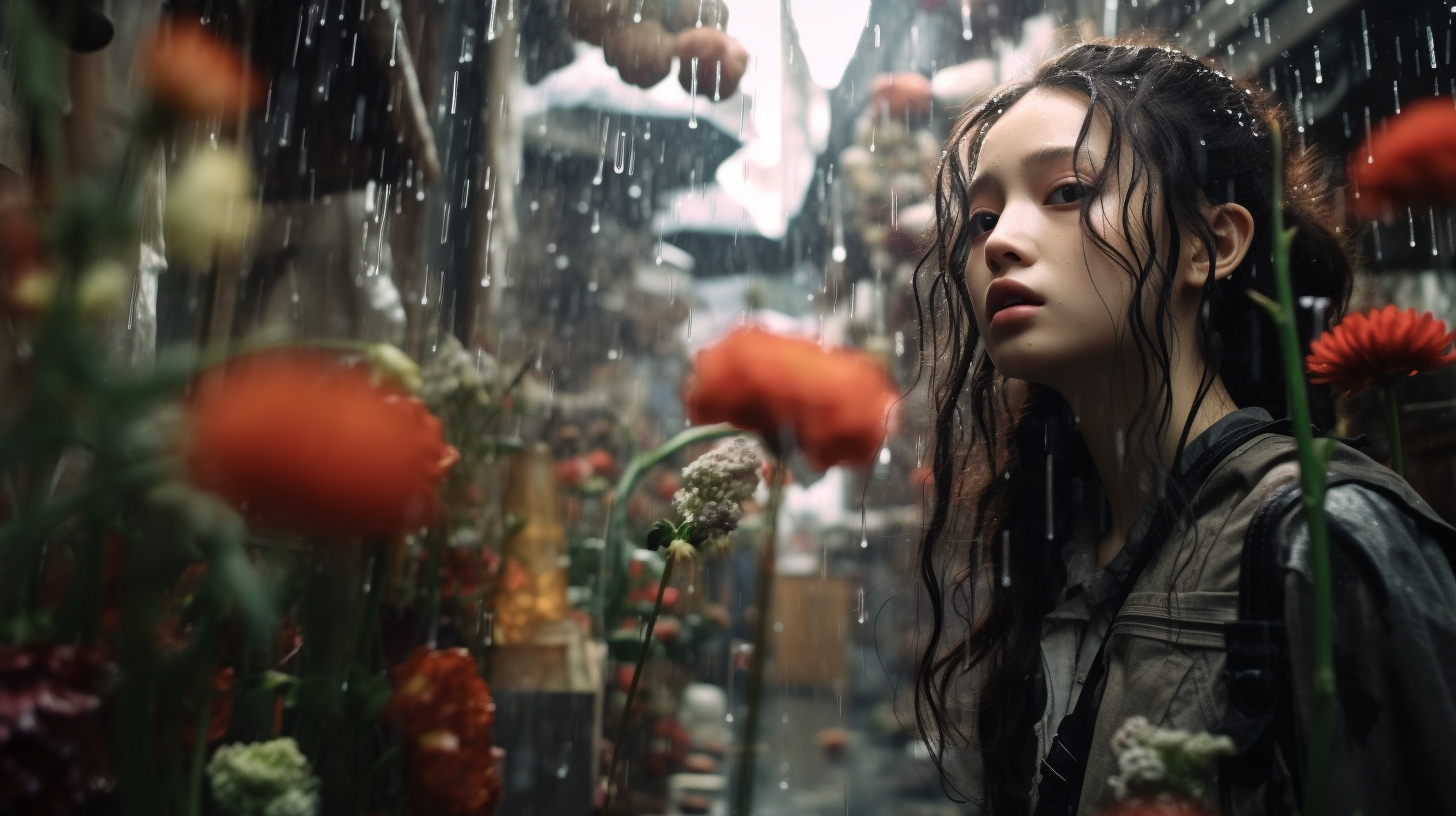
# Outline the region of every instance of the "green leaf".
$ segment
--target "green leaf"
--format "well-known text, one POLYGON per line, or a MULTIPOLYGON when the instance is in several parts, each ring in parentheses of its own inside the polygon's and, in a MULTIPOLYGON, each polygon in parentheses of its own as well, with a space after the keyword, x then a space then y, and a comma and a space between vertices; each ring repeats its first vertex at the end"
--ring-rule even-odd
POLYGON ((648 533, 642 547, 643 549, 654 550, 667 547, 679 536, 678 528, 668 520, 664 519, 658 521, 648 533))

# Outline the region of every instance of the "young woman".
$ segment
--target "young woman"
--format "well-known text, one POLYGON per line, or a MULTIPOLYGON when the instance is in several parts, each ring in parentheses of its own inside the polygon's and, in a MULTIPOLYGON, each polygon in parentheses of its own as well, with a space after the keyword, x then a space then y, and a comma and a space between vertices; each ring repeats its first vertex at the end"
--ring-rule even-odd
MULTIPOLYGON (((981 808, 988 814, 1094 814, 1111 800, 1112 735, 1132 715, 1169 727, 1230 734, 1240 754, 1220 765, 1208 802, 1228 815, 1298 813, 1311 676, 1307 528, 1298 501, 1295 457, 1276 333, 1249 293, 1271 295, 1272 124, 1282 115, 1265 95, 1189 55, 1160 47, 1096 42, 1074 46, 965 116, 952 135, 936 181, 938 231, 917 283, 934 410, 935 505, 920 550, 931 625, 916 685, 917 719, 935 755, 968 744, 984 762, 981 808)), ((1456 586, 1448 559, 1456 534, 1389 470, 1342 445, 1332 461, 1328 502, 1335 573, 1337 716, 1330 795, 1336 814, 1456 813, 1456 586)), ((1329 322, 1341 316, 1351 287, 1351 264, 1321 204, 1329 192, 1305 144, 1286 146, 1284 218, 1298 230, 1292 257, 1295 295, 1324 298, 1329 322)))

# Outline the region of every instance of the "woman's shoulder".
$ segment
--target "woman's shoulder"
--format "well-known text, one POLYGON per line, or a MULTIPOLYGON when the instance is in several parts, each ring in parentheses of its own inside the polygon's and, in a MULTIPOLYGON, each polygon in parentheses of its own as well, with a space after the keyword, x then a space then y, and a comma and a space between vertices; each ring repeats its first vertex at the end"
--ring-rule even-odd
MULTIPOLYGON (((1452 585, 1452 559, 1456 554, 1456 531, 1404 480, 1388 468, 1347 445, 1337 444, 1328 468, 1324 507, 1336 566, 1343 564, 1351 575, 1383 590, 1430 582, 1442 586, 1452 585)), ((1308 521, 1301 499, 1297 467, 1292 479, 1266 497, 1261 511, 1271 516, 1282 566, 1306 575, 1310 574, 1308 521)))

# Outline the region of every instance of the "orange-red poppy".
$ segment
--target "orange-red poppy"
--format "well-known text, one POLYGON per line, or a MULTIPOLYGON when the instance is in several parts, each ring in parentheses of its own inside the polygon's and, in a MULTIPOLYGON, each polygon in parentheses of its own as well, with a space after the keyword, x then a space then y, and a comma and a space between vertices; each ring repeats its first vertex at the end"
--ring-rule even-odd
POLYGON ((1392 118, 1349 158, 1349 176, 1351 183, 1350 208, 1359 218, 1372 219, 1388 217, 1407 206, 1418 209, 1456 204, 1456 107, 1449 98, 1431 98, 1408 103, 1402 113, 1392 118))
POLYGON ((415 398, 373 386, 368 370, 342 367, 326 356, 296 353, 257 354, 204 377, 190 410, 192 429, 188 463, 193 482, 228 499, 256 520, 324 536, 390 537, 432 522, 438 509, 437 485, 460 455, 444 442, 440 422, 415 398))
POLYGON ((1456 363, 1456 352, 1451 348, 1456 341, 1456 332, 1448 332, 1444 322, 1427 313, 1419 314, 1413 309, 1401 311, 1393 304, 1382 308, 1349 315, 1311 344, 1311 354, 1305 359, 1311 382, 1332 385, 1335 389, 1352 395, 1377 382, 1422 373, 1428 373, 1456 363))
POLYGON ((760 433, 771 446, 787 431, 810 464, 822 470, 835 465, 866 466, 872 463, 886 435, 889 412, 896 394, 884 369, 869 357, 857 352, 822 348, 810 341, 774 334, 757 327, 738 328, 716 345, 697 354, 695 374, 685 398, 688 414, 695 423, 723 422, 760 433))
POLYGON ((234 120, 240 113, 256 104, 260 96, 259 87, 235 50, 215 37, 199 24, 184 20, 173 20, 162 25, 143 52, 141 70, 146 87, 161 106, 177 115, 197 119, 218 115, 226 122, 234 120))

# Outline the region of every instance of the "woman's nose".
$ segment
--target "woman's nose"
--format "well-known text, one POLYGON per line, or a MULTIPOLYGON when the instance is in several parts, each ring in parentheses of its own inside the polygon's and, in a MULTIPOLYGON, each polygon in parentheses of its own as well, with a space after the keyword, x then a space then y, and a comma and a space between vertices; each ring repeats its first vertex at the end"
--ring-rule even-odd
POLYGON ((1000 273, 1010 266, 1030 264, 1034 255, 1032 244, 1025 230, 1026 219, 1008 211, 1001 214, 988 236, 984 246, 986 262, 992 273, 1000 273))
POLYGON ((1031 251, 1028 240, 1008 217, 1002 215, 986 239, 986 264, 996 275, 1010 267, 1031 261, 1031 251))

